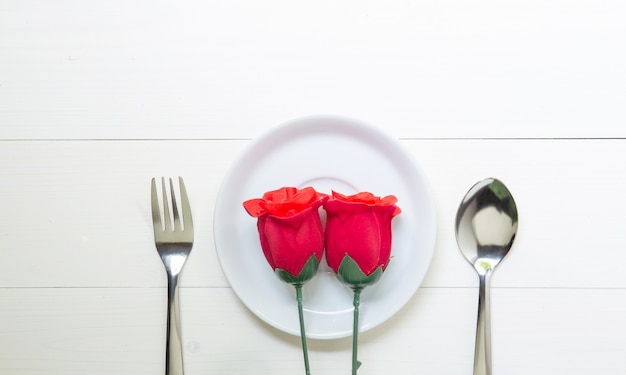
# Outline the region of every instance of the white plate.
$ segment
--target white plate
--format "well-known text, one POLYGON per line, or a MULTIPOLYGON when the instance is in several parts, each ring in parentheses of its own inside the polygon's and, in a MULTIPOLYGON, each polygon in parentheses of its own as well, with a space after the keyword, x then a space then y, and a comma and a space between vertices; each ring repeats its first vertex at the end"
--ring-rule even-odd
MULTIPOLYGON (((233 165, 223 181, 216 204, 214 222, 214 238, 221 265, 232 288, 247 307, 262 320, 282 331, 296 335, 300 334, 294 288, 278 279, 265 259, 260 246, 255 218, 249 216, 241 205, 245 200, 260 197, 266 192, 285 186, 305 187, 312 186, 318 191, 330 194, 332 189, 346 195, 366 190, 378 196, 395 195, 402 213, 393 219, 392 259, 379 283, 364 289, 361 299, 360 328, 364 332, 384 322, 404 306, 417 290, 427 270, 433 254, 436 234, 436 213, 431 191, 424 175, 397 141, 366 125, 352 120, 334 117, 308 117, 284 124, 254 142, 233 165)), ((330 339, 349 336, 352 332, 352 290, 339 282, 323 260, 317 275, 303 287, 303 301, 307 338, 330 339)))

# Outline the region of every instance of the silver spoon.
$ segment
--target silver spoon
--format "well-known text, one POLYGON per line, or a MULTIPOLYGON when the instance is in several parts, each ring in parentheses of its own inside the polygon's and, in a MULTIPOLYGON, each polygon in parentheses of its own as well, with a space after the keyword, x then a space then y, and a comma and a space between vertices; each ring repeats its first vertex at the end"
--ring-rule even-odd
POLYGON ((491 375, 490 288, 490 279, 493 272, 496 267, 509 251, 515 238, 518 226, 518 217, 516 205, 510 192, 502 182, 493 178, 488 178, 477 183, 469 190, 458 208, 456 219, 456 236, 458 245, 463 255, 476 270, 479 276, 479 300, 474 363, 474 375, 491 375))

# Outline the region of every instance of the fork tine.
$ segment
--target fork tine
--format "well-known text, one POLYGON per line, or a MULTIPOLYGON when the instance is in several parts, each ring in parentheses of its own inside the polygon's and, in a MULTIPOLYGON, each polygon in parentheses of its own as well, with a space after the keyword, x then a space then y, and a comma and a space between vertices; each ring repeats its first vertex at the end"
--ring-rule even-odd
POLYGON ((165 178, 161 178, 162 191, 163 209, 164 223, 165 231, 171 231, 172 229, 171 225, 170 212, 168 204, 167 194, 166 191, 167 191, 165 182, 165 178))
POLYGON ((174 224, 174 231, 182 231, 179 215, 178 209, 176 201, 176 197, 174 189, 173 182, 171 178, 169 178, 170 190, 172 208, 174 224))
POLYGON ((180 192, 181 196, 182 213, 183 219, 183 223, 185 231, 192 232, 193 230, 193 225, 190 206, 189 201, 183 179, 179 177, 180 192))
POLYGON ((159 204, 155 178, 152 178, 151 183, 151 198, 152 218, 154 229, 155 234, 163 231, 160 215, 160 208, 159 204))

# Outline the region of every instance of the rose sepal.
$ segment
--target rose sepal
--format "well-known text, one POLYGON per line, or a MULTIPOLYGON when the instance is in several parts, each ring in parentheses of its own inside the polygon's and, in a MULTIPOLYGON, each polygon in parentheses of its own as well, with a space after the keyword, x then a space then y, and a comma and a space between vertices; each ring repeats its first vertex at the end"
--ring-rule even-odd
POLYGON ((337 274, 339 280, 353 289, 362 289, 378 282, 382 276, 383 272, 383 265, 379 266, 376 270, 369 275, 365 274, 354 260, 349 255, 345 255, 340 264, 337 274))
POLYGON ((293 275, 287 271, 279 268, 275 268, 275 273, 279 279, 286 283, 290 284, 294 286, 302 286, 313 278, 316 274, 318 270, 319 266, 319 262, 315 255, 312 255, 305 264, 298 275, 293 275))

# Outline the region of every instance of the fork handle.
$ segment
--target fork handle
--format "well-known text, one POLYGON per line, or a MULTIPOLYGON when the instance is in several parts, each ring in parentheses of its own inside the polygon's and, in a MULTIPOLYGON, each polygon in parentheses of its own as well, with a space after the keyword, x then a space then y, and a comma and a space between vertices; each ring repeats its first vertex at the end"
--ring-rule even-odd
POLYGON ((168 294, 167 317, 166 350, 166 375, 184 375, 183 364, 183 359, 182 344, 180 324, 180 314, 178 294, 178 275, 174 275, 168 274, 168 294))

